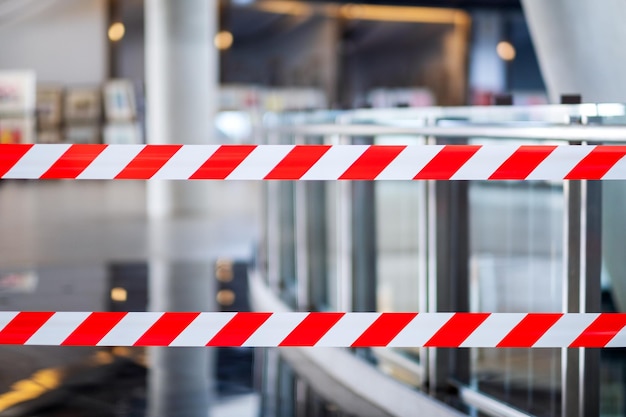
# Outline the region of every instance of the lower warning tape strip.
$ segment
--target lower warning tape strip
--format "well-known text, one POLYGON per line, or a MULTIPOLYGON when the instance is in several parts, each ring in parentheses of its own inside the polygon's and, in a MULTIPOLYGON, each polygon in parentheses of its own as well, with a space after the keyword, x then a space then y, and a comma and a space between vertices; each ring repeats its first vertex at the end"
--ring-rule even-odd
POLYGON ((0 312, 0 344, 9 345, 122 346, 139 346, 294 347, 324 346, 347 347, 514 347, 521 348, 544 347, 626 347, 626 314, 618 313, 376 313, 329 313, 202 312, 0 312))
POLYGON ((158 179, 181 180, 589 180, 626 179, 626 146, 608 145, 440 145, 410 145, 406 146, 370 145, 167 145, 3 144, 0 148, 0 179, 132 179, 141 180, 158 179))

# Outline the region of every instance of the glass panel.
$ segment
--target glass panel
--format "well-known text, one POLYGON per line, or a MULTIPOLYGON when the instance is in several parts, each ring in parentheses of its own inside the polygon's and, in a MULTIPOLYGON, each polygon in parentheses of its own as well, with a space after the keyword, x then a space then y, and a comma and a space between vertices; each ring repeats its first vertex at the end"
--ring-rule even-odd
MULTIPOLYGON (((563 240, 564 199, 562 185, 539 182, 472 182, 470 188, 470 301, 471 311, 512 313, 517 312, 558 312, 562 310, 563 240)), ((538 416, 561 416, 561 354, 559 349, 472 349, 471 386, 478 390, 518 408, 538 416)))
MULTIPOLYGON (((413 312, 425 311, 426 259, 426 183, 407 181, 379 181, 374 183, 375 243, 376 262, 375 301, 377 311, 413 312)), ((372 353, 382 371, 409 385, 420 386, 423 371, 419 364, 421 348, 390 348, 388 349, 373 349, 372 353)), ((373 142, 377 145, 414 145, 423 143, 423 139, 412 136, 377 136, 373 142)))
MULTIPOLYGON (((419 311, 424 307, 420 300, 420 285, 425 279, 425 207, 426 182, 406 181, 380 181, 375 184, 377 254, 377 311, 403 311, 414 312, 419 311)), ((376 145, 388 145, 397 144, 412 145, 422 143, 422 140, 414 137, 384 137, 380 136, 376 138, 376 145)))
MULTIPOLYGON (((624 237, 626 233, 626 219, 624 215, 624 207, 626 207, 626 181, 606 181, 602 183, 603 204, 602 217, 603 221, 602 232, 602 312, 626 312, 626 261, 624 257, 624 237)), ((624 348, 612 348, 601 350, 600 383, 600 415, 604 417, 626 416, 626 356, 624 348)))

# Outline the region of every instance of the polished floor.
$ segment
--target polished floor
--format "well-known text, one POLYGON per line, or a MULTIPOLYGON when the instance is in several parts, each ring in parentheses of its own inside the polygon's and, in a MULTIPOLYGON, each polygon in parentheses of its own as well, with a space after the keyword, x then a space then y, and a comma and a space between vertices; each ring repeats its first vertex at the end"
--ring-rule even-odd
MULTIPOLYGON (((105 311, 110 307, 111 266, 147 264, 151 258, 165 250, 168 260, 179 262, 214 262, 219 258, 250 260, 258 234, 258 191, 253 184, 239 184, 227 188, 215 183, 210 191, 211 200, 216 201, 211 216, 185 217, 150 222, 146 213, 146 182, 124 181, 5 181, 0 181, 0 309, 15 311, 105 311)), ((146 410, 146 373, 150 366, 150 358, 145 353, 76 347, 1 346, 0 351, 0 416, 106 415, 133 416, 146 410), (113 389, 117 386, 127 386, 125 390, 113 389)), ((258 396, 250 393, 215 399, 210 415, 219 417, 256 415, 258 396)))

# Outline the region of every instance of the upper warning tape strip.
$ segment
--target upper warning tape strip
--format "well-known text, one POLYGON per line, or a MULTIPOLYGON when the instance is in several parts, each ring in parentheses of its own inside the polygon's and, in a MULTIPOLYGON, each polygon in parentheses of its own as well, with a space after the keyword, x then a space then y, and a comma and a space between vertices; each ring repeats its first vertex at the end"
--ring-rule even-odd
POLYGON ((141 145, 26 144, 22 145, 0 145, 0 179, 127 179, 146 180, 150 179, 203 180, 591 180, 626 179, 626 146, 598 145, 553 146, 549 145, 413 145, 406 146, 322 145, 141 145))
POLYGON ((410 347, 496 347, 501 348, 586 347, 591 348, 626 347, 626 314, 618 313, 386 313, 300 312, 279 313, 259 312, 5 312, 0 312, 0 345, 99 346, 168 346, 189 347, 204 346, 227 347, 410 347))

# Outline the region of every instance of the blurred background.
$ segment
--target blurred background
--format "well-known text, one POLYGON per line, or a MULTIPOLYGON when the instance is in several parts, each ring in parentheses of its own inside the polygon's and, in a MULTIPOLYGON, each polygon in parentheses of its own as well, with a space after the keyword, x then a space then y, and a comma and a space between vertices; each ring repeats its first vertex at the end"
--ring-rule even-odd
MULTIPOLYGON (((580 144, 567 133, 586 126, 622 126, 626 123, 625 30, 626 4, 620 0, 411 0, 348 2, 265 0, 0 0, 0 143, 211 144, 580 144), (528 132, 539 125, 557 133, 549 139, 528 132), (338 134, 343 125, 353 125, 358 133, 338 134), (468 133, 446 134, 448 127, 468 128, 468 133), (403 127, 404 134, 389 134, 388 127, 403 127)), ((0 180, 0 310, 17 311, 348 311, 618 312, 626 309, 626 265, 622 252, 626 188, 622 182, 511 181, 385 182, 54 181, 0 180)), ((509 349, 161 348, 0 346, 0 416, 261 416, 266 417, 431 416, 626 416, 626 358, 622 349, 509 349)), ((616 143, 596 134, 584 143, 616 143)))

